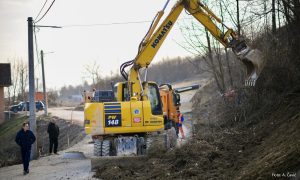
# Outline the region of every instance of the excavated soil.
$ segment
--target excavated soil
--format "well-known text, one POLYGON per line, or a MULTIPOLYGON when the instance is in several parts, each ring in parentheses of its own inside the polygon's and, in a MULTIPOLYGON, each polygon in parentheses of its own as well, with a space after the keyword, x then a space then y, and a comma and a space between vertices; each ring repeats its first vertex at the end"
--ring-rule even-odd
POLYGON ((125 163, 108 163, 97 170, 95 177, 102 179, 299 179, 300 173, 300 133, 299 129, 300 125, 300 90, 294 90, 289 94, 279 98, 271 103, 261 107, 256 107, 255 114, 246 114, 247 111, 241 107, 228 103, 224 103, 223 99, 215 92, 213 85, 209 84, 204 87, 195 95, 192 116, 194 127, 194 137, 179 148, 172 149, 168 151, 160 149, 141 159, 137 158, 131 162, 125 163))

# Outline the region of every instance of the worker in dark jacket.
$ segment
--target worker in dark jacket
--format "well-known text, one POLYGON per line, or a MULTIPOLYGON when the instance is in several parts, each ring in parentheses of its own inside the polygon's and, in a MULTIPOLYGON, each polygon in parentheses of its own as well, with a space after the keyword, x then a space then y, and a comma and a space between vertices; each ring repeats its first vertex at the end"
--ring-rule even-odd
POLYGON ((48 123, 48 127, 47 131, 49 135, 50 144, 49 149, 49 153, 52 154, 52 151, 54 145, 54 154, 58 154, 57 152, 58 144, 59 128, 55 123, 54 120, 51 120, 49 124, 48 123))
POLYGON ((29 123, 24 121, 22 129, 18 132, 16 138, 15 137, 15 142, 21 147, 22 159, 24 170, 24 175, 28 174, 29 172, 29 166, 31 150, 31 146, 35 141, 36 140, 35 136, 32 131, 29 130, 29 123))

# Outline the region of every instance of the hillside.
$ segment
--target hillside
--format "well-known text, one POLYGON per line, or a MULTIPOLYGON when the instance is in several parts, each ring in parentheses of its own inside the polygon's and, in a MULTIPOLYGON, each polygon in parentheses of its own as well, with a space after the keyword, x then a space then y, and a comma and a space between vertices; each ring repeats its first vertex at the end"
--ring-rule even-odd
MULTIPOLYGON (((300 165, 300 149, 299 142, 300 133, 299 129, 300 125, 300 100, 300 89, 295 89, 289 94, 277 99, 273 104, 269 104, 258 108, 247 114, 247 110, 240 107, 230 108, 221 101, 217 96, 208 101, 203 103, 198 103, 194 110, 194 116, 199 116, 198 132, 197 138, 209 143, 216 151, 216 157, 212 164, 222 163, 216 166, 220 170, 215 178, 222 178, 229 177, 233 179, 271 179, 277 175, 290 174, 290 177, 294 177, 296 173, 299 175, 300 165), (209 108, 210 112, 207 111, 209 108)), ((197 95, 203 97, 212 94, 204 91, 197 95)))
POLYGON ((299 69, 300 59, 299 44, 300 40, 299 31, 294 31, 295 27, 282 27, 276 34, 262 34, 252 43, 262 51, 267 63, 255 87, 245 87, 241 86, 235 88, 237 94, 234 100, 229 101, 221 97, 213 80, 201 88, 194 98, 192 117, 194 124, 195 136, 186 144, 180 148, 166 152, 160 150, 139 161, 135 160, 135 164, 109 164, 97 171, 96 177, 108 179, 227 179, 300 179, 300 85, 300 73, 299 69))
POLYGON ((124 178, 129 179, 218 179, 270 179, 276 176, 284 174, 295 180, 296 172, 299 177, 300 164, 299 157, 300 157, 299 144, 300 131, 298 130, 300 126, 300 89, 284 97, 276 103, 271 106, 262 107, 251 116, 246 118, 236 111, 224 104, 223 100, 219 98, 218 94, 214 93, 215 87, 211 82, 202 88, 194 98, 195 99, 192 117, 195 123, 195 137, 185 145, 180 148, 166 152, 161 150, 151 154, 145 159, 135 159, 134 165, 117 163, 108 164, 97 171, 96 177, 108 179, 124 178))

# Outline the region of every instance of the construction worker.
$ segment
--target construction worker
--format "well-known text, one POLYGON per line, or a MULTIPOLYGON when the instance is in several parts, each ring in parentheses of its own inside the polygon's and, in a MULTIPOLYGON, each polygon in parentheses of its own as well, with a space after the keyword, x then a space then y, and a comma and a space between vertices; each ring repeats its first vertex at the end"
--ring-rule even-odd
POLYGON ((23 174, 25 175, 29 173, 29 166, 31 150, 31 145, 35 142, 36 138, 32 131, 29 130, 29 124, 28 122, 24 122, 22 126, 22 129, 18 132, 16 136, 15 141, 21 148, 22 157, 22 161, 24 170, 23 174))
POLYGON ((54 145, 54 154, 58 155, 57 151, 58 145, 59 128, 55 123, 53 119, 52 118, 50 122, 49 122, 47 131, 49 135, 49 153, 52 154, 52 151, 54 145))
POLYGON ((181 135, 181 138, 184 139, 185 139, 185 137, 183 129, 182 124, 184 120, 183 114, 179 111, 177 111, 178 115, 178 128, 181 135))

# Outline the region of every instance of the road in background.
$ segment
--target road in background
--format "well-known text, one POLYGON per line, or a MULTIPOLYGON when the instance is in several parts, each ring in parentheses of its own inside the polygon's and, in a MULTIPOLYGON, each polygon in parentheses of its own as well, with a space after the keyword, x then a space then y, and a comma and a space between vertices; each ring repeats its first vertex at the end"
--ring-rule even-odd
MULTIPOLYGON (((192 91, 188 91, 180 93, 181 105, 180 109, 182 113, 187 113, 192 111, 192 104, 191 100, 198 90, 190 90, 192 91)), ((177 88, 181 87, 188 86, 195 84, 201 85, 200 86, 200 88, 204 85, 209 81, 209 78, 205 78, 199 79, 201 78, 197 78, 195 79, 189 80, 172 84, 173 88, 177 88)))
POLYGON ((53 108, 49 108, 48 111, 52 116, 56 116, 62 119, 69 120, 67 121, 72 121, 77 124, 83 126, 84 118, 84 112, 82 111, 74 111, 72 107, 57 107, 53 108))

